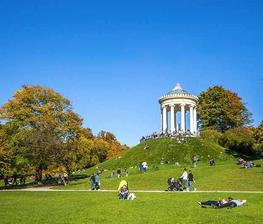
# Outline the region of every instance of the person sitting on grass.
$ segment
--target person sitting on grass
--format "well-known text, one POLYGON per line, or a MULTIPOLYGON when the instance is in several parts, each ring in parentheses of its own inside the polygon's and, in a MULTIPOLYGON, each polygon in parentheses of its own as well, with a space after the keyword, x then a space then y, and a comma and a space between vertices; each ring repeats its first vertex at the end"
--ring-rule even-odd
POLYGON ((137 197, 132 193, 129 193, 128 186, 128 185, 127 181, 123 180, 122 180, 119 185, 118 190, 119 194, 118 195, 120 200, 133 200, 137 197))
POLYGON ((243 166, 243 167, 247 169, 252 168, 254 167, 254 163, 251 161, 246 162, 243 166))
POLYGON ((211 159, 209 162, 210 167, 211 166, 215 166, 215 159, 211 159))
POLYGON ((122 186, 119 192, 119 199, 122 200, 127 200, 128 198, 129 193, 128 188, 125 184, 124 186, 122 186))
POLYGON ((119 199, 122 200, 126 200, 128 197, 128 193, 129 193, 128 189, 128 185, 127 181, 123 180, 122 180, 119 185, 118 189, 119 195, 119 199))

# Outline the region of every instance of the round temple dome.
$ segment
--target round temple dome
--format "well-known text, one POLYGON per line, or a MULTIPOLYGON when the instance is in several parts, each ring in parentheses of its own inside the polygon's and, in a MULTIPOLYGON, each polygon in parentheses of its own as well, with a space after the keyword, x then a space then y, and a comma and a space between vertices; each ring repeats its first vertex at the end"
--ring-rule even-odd
POLYGON ((170 91, 166 94, 160 98, 160 102, 161 101, 164 99, 176 97, 187 97, 191 98, 195 100, 199 99, 198 98, 185 90, 184 91, 180 84, 181 83, 177 83, 175 87, 170 91))

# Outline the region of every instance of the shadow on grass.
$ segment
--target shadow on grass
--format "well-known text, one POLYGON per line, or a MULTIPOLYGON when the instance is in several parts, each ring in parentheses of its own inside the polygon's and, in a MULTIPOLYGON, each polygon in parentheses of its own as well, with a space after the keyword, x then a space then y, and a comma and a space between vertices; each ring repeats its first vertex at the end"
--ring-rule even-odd
POLYGON ((262 156, 254 154, 250 155, 243 154, 232 150, 226 149, 228 150, 225 150, 226 153, 233 156, 233 157, 238 158, 242 158, 247 161, 252 160, 252 161, 254 160, 258 160, 262 159, 262 156))
MULTIPOLYGON (((0 190, 16 190, 30 188, 36 188, 47 187, 64 186, 64 184, 62 183, 58 183, 58 179, 56 178, 52 178, 52 179, 48 181, 44 180, 42 182, 38 183, 34 182, 36 181, 29 182, 25 184, 21 185, 17 184, 19 185, 12 184, 14 185, 2 186, 0 188, 0 190)), ((85 179, 89 177, 88 175, 84 174, 79 174, 75 175, 71 175, 69 180, 70 185, 75 185, 78 180, 85 179), (74 183, 70 183, 71 181, 74 183)))

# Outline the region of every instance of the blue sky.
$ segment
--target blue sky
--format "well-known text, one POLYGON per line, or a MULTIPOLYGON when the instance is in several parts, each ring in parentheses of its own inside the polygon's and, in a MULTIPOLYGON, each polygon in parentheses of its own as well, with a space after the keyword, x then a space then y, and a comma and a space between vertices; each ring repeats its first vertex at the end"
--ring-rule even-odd
POLYGON ((0 102, 1 106, 11 98, 15 90, 26 84, 37 84, 52 88, 71 100, 75 111, 84 118, 84 126, 92 128, 95 134, 102 129, 114 132, 120 141, 129 145, 135 145, 141 136, 159 129, 160 117, 158 98, 180 82, 185 89, 196 95, 213 85, 219 84, 239 94, 253 115, 255 126, 263 119, 263 62, 263 12, 263 1, 234 0, 228 1, 222 0, 164 1, 106 1, 28 0, 0 0, 0 77, 1 89, 0 102))

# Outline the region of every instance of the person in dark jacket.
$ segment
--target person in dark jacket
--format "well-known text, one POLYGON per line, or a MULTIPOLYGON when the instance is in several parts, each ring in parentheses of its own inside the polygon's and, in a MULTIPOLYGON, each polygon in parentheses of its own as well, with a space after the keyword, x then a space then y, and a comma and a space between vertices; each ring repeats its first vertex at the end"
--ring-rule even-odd
POLYGON ((95 174, 93 174, 90 176, 91 190, 95 190, 95 174))
POLYGON ((194 182, 194 177, 191 170, 189 170, 188 177, 188 190, 191 191, 195 191, 196 189, 194 186, 195 180, 194 182))

